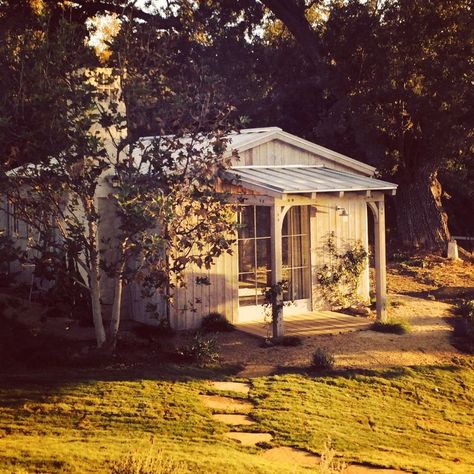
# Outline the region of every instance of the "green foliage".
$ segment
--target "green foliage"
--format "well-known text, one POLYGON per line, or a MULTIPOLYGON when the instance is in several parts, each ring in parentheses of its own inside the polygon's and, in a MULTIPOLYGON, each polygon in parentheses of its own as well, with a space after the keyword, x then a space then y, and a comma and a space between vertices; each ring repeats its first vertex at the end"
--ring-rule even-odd
POLYGON ((349 246, 345 252, 339 253, 336 245, 333 231, 329 236, 325 247, 330 263, 326 264, 317 272, 316 276, 324 298, 332 307, 346 308, 359 302, 359 298, 357 293, 360 281, 360 277, 367 263, 367 257, 368 255, 361 242, 357 242, 349 246))
POLYGON ((455 343, 456 347, 466 353, 474 353, 474 300, 463 300, 458 303, 454 309, 454 313, 458 316, 454 321, 454 331, 453 333, 454 337, 458 339, 455 343))
POLYGON ((5 234, 5 232, 0 228, 0 280, 7 279, 8 269, 8 264, 12 262, 21 258, 23 252, 15 245, 13 240, 5 234))
POLYGON ((216 365, 219 360, 219 353, 217 340, 214 336, 202 334, 201 332, 196 332, 189 343, 185 346, 179 349, 178 350, 178 355, 188 361, 195 363, 199 366, 216 365))
POLYGON ((387 321, 377 321, 372 324, 370 328, 371 330, 384 333, 389 333, 401 335, 409 333, 411 331, 411 327, 408 321, 402 320, 394 320, 390 319, 387 321))
POLYGON ((385 322, 376 321, 371 327, 371 329, 380 332, 384 332, 402 335, 411 332, 411 326, 408 321, 402 320, 389 320, 385 322))
POLYGON ((461 300, 456 306, 454 309, 455 314, 467 319, 472 319, 474 322, 474 300, 461 300))
POLYGON ((235 330, 235 326, 226 319, 225 316, 219 313, 214 312, 209 314, 202 319, 201 328, 204 332, 230 332, 235 330))
POLYGON ((330 352, 326 350, 321 348, 317 348, 312 354, 311 363, 311 368, 317 371, 328 371, 334 369, 335 360, 334 356, 330 352))

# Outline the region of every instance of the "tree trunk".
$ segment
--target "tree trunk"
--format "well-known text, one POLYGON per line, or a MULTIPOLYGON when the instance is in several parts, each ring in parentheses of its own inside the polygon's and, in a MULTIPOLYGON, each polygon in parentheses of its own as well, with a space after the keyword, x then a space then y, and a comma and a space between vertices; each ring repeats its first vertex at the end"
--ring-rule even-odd
POLYGON ((90 281, 90 285, 91 297, 93 320, 94 326, 97 345, 98 349, 102 347, 106 339, 105 331, 103 323, 102 314, 101 304, 100 299, 100 291, 98 273, 100 271, 97 262, 91 262, 91 268, 89 277, 90 281))
POLYGON ((85 199, 83 199, 83 206, 88 222, 88 239, 90 259, 89 268, 89 282, 91 297, 91 301, 93 320, 97 345, 98 349, 102 347, 106 340, 106 336, 103 322, 99 283, 100 277, 99 257, 97 247, 98 247, 97 234, 97 222, 91 217, 93 213, 93 208, 90 203, 85 199))
POLYGON ((122 276, 123 266, 122 264, 118 273, 115 277, 114 294, 114 299, 112 309, 111 319, 110 324, 108 330, 108 343, 112 352, 115 348, 120 324, 121 314, 121 306, 123 287, 123 280, 122 276))
POLYGON ((319 44, 319 40, 318 36, 307 19, 305 14, 306 8, 304 3, 293 0, 262 0, 263 4, 274 13, 274 14, 288 29, 294 37, 300 46, 305 57, 315 66, 319 66, 321 62, 318 48, 319 44))
POLYGON ((442 207, 441 198, 442 193, 441 186, 437 178, 437 170, 422 169, 416 172, 405 174, 399 182, 399 186, 395 200, 397 215, 398 236, 402 245, 407 248, 441 251, 445 252, 450 236, 447 224, 447 216, 442 207))

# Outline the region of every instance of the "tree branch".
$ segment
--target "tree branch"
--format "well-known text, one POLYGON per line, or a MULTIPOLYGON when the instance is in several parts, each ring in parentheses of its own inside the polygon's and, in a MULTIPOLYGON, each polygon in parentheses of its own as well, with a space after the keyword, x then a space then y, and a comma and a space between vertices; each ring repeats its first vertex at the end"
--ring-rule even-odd
POLYGON ((320 65, 321 59, 318 49, 319 38, 307 19, 305 14, 306 10, 304 3, 297 0, 261 0, 264 5, 275 14, 278 19, 283 22, 302 49, 304 55, 312 64, 316 66, 320 65))
POLYGON ((92 17, 98 14, 114 13, 123 16, 128 16, 142 20, 152 24, 159 29, 167 30, 174 29, 180 29, 181 25, 180 19, 174 16, 170 17, 164 17, 157 13, 148 13, 127 1, 117 2, 102 0, 72 0, 72 3, 79 8, 75 9, 80 11, 78 18, 84 20, 92 17))

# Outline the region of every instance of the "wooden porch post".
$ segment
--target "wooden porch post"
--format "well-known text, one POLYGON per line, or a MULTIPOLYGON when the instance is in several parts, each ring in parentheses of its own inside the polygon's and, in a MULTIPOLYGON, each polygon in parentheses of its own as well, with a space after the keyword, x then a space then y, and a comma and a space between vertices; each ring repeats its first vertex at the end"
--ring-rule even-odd
MULTIPOLYGON (((272 268, 271 279, 272 285, 277 285, 282 279, 282 220, 283 215, 281 205, 274 204, 271 209, 271 256, 272 268)), ((283 304, 282 295, 277 295, 276 300, 272 309, 272 337, 278 337, 283 336, 284 332, 283 319, 283 304)))
POLYGON ((375 232, 375 272, 376 294, 376 307, 377 319, 381 321, 387 321, 387 310, 386 273, 386 251, 385 228, 385 211, 383 198, 377 201, 370 206, 374 214, 375 232))

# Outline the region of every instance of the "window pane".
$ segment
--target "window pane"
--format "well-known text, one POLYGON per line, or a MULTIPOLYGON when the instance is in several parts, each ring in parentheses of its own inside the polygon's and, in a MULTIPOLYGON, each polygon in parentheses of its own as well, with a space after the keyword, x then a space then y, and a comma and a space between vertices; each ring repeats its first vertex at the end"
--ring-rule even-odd
POLYGON ((271 270, 271 239, 256 239, 257 257, 257 272, 262 271, 271 270))
POLYGON ((239 263, 239 272, 255 272, 255 239, 246 239, 238 241, 239 263))
POLYGON ((255 273, 240 273, 239 276, 239 305, 244 306, 255 305, 256 299, 256 288, 255 273))
POLYGON ((255 206, 241 206, 239 213, 239 220, 238 237, 239 239, 246 238, 253 238, 255 234, 254 233, 254 223, 255 221, 254 216, 254 212, 255 206))
POLYGON ((270 207, 266 206, 256 206, 256 237, 270 237, 271 233, 270 214, 270 207))

